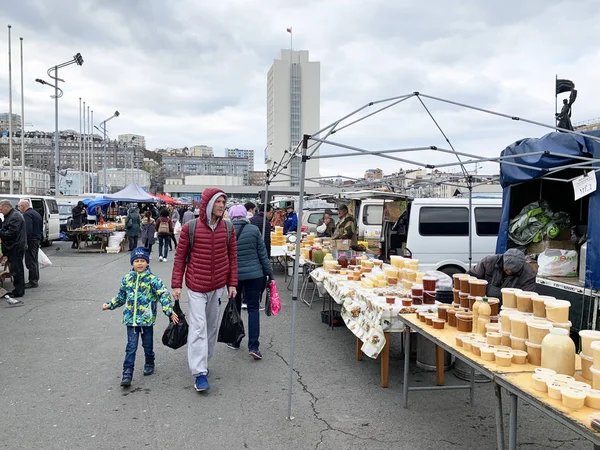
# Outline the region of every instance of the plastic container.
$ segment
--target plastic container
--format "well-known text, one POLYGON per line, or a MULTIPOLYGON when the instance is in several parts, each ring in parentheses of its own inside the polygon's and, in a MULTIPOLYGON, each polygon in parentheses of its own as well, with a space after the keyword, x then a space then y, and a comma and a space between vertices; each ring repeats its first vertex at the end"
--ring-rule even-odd
POLYGON ((456 315, 456 310, 454 309, 448 309, 447 312, 448 325, 451 327, 455 327, 457 326, 456 315))
POLYGON ((533 311, 532 297, 537 294, 534 292, 523 291, 515 293, 516 299, 516 303, 517 310, 521 312, 532 313, 533 311))
POLYGON ((500 324, 498 323, 490 323, 485 326, 486 332, 500 332, 500 324))
POLYGON ((540 368, 533 369, 535 374, 546 375, 552 375, 552 376, 554 380, 554 376, 556 376, 556 372, 554 370, 540 367, 540 368))
POLYGON ((568 384, 569 383, 576 380, 575 379, 573 376, 570 376, 568 375, 557 373, 554 375, 554 379, 557 381, 562 381, 568 384))
POLYGON ((432 319, 433 328, 436 329, 444 329, 446 321, 442 319, 437 318, 433 318, 435 319, 432 319))
POLYGON ((402 303, 402 306, 407 307, 408 307, 412 306, 413 302, 412 299, 408 298, 403 298, 401 299, 402 303))
POLYGON ((447 321, 447 312, 449 308, 449 305, 439 305, 438 308, 438 318, 442 320, 447 321))
MULTIPOLYGON (((592 330, 583 330, 579 331, 581 350, 582 353, 588 356, 592 356, 593 358, 594 353, 591 346, 592 342, 600 341, 600 331, 592 330)), ((600 366, 597 367, 600 369, 600 366)))
POLYGON ((386 280, 388 285, 397 285, 398 281, 398 278, 396 277, 387 277, 387 279, 386 280))
POLYGON ((411 292, 412 296, 416 296, 421 297, 423 296, 423 285, 419 284, 413 284, 411 288, 411 292))
POLYGON ((459 296, 460 290, 456 289, 453 289, 453 303, 458 304, 460 304, 460 298, 459 296))
POLYGON ((523 365, 527 363, 527 359, 528 355, 526 351, 514 350, 512 352, 512 364, 514 364, 523 365))
POLYGON ((570 321, 563 323, 552 322, 553 329, 554 328, 561 328, 566 330, 569 335, 572 324, 573 323, 570 321))
POLYGON ((426 325, 431 326, 433 325, 433 319, 437 319, 437 314, 427 314, 425 317, 426 321, 426 325))
POLYGON ((542 342, 542 351, 541 366, 555 370, 559 374, 563 374, 571 376, 575 373, 575 358, 576 354, 575 345, 569 336, 566 330, 558 328, 552 328, 549 334, 545 336, 542 342))
POLYGON ((550 333, 550 329, 552 328, 552 324, 549 322, 544 322, 537 320, 530 320, 527 322, 528 334, 528 338, 529 342, 540 345, 542 344, 542 341, 546 335, 550 333))
POLYGON ((453 281, 453 286, 456 290, 460 291, 460 279, 463 278, 467 278, 471 276, 465 273, 457 273, 452 275, 453 281))
POLYGON ((527 321, 529 320, 528 317, 521 314, 514 314, 510 316, 510 320, 511 324, 510 327, 511 331, 511 335, 517 337, 521 339, 527 339, 528 337, 527 321))
POLYGON ((561 389, 562 401, 563 405, 569 409, 578 410, 583 408, 585 403, 586 394, 583 390, 575 389, 569 387, 561 389))
POLYGON ((501 325, 501 329, 504 331, 509 332, 511 331, 511 325, 510 316, 513 314, 519 314, 517 310, 515 309, 507 309, 503 308, 499 313, 499 321, 501 325))
POLYGON ((456 346, 459 347, 463 347, 463 339, 468 337, 468 335, 464 334, 456 334, 455 337, 456 346))
POLYGON ((542 347, 541 344, 534 344, 527 341, 526 344, 527 351, 529 363, 533 365, 540 366, 541 364, 541 351, 542 347))
POLYGON ((562 395, 561 390, 568 387, 566 382, 553 380, 555 381, 548 381, 547 384, 547 388, 549 397, 550 397, 557 400, 562 400, 562 395))
POLYGON ((423 304, 435 304, 436 295, 435 291, 424 291, 423 294, 423 304))
POLYGON ((472 343, 472 347, 471 351, 474 355, 479 356, 481 356, 481 347, 487 344, 477 341, 473 341, 472 343))
POLYGON ((490 316, 495 317, 493 316, 498 316, 499 312, 500 305, 500 301, 498 298, 492 297, 487 297, 488 299, 488 305, 489 303, 491 309, 490 316))
POLYGON ((600 370, 596 369, 592 366, 590 369, 592 376, 592 385, 593 389, 600 389, 600 370))
POLYGON ((517 309, 516 293, 522 292, 522 289, 508 288, 501 289, 503 307, 508 308, 517 309))
POLYGON ((463 332, 467 332, 469 333, 473 331, 473 319, 471 314, 463 313, 457 313, 456 316, 457 327, 458 331, 463 332))
POLYGON ((599 369, 600 371, 600 341, 593 341, 590 346, 592 351, 593 364, 594 368, 599 369))
POLYGON ((474 279, 470 279, 469 282, 470 295, 475 297, 479 296, 483 297, 486 296, 486 291, 488 282, 485 280, 474 279))
POLYGON ((505 346, 510 347, 511 342, 510 339, 510 332, 500 331, 501 337, 501 345, 505 346))
POLYGON ((496 352, 495 355, 495 361, 498 366, 507 367, 511 366, 512 362, 512 352, 496 352))
POLYGON ((550 300, 545 302, 546 313, 546 317, 553 322, 564 323, 569 321, 569 309, 571 305, 570 301, 562 300, 550 300))
POLYGON ((535 390, 540 392, 544 392, 544 393, 548 392, 547 383, 553 381, 554 379, 552 375, 544 374, 538 374, 534 373, 532 376, 533 384, 535 390))
POLYGON ((585 406, 595 409, 600 409, 600 390, 592 389, 588 389, 586 392, 585 406))
POLYGON ((460 289, 461 293, 465 294, 470 295, 470 280, 475 278, 471 276, 467 276, 469 277, 464 277, 460 279, 460 289))
POLYGON ((526 344, 527 340, 523 338, 520 338, 512 335, 510 336, 511 344, 511 348, 515 350, 517 350, 526 351, 527 349, 526 344))
POLYGON ((469 337, 465 337, 467 338, 463 338, 462 343, 463 341, 463 349, 467 352, 472 352, 472 350, 473 338, 469 337))
POLYGON ((584 391, 592 389, 591 385, 587 383, 575 380, 568 382, 568 387, 569 387, 573 389, 583 390, 584 391))
POLYGON ((480 349, 480 355, 483 360, 490 361, 495 361, 495 358, 496 348, 488 345, 484 346, 482 345, 480 349))
POLYGON ((460 306, 463 308, 469 308, 469 294, 467 293, 460 292, 459 294, 459 298, 460 306))
POLYGON ((590 369, 592 368, 593 364, 593 358, 583 354, 584 353, 580 353, 579 355, 581 359, 581 375, 584 379, 591 380, 592 380, 592 373, 590 369))
POLYGON ((424 290, 429 291, 435 291, 436 289, 437 278, 429 276, 424 276, 422 280, 424 290))
POLYGON ((541 318, 546 318, 545 300, 555 300, 556 297, 536 295, 532 297, 533 313, 534 317, 541 318))
POLYGON ((488 332, 486 333, 487 343, 490 345, 495 345, 493 346, 502 345, 502 335, 498 332, 488 332))

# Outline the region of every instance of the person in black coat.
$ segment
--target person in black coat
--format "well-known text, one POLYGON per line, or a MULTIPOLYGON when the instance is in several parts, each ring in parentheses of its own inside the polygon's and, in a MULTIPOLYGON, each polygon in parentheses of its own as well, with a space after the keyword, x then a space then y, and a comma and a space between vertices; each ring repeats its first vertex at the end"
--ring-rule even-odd
MULTIPOLYGON (((273 209, 271 205, 267 205, 266 221, 265 228, 265 232, 264 239, 268 257, 270 258, 271 254, 271 226, 270 221, 273 216, 273 209)), ((250 223, 258 227, 262 234, 263 229, 264 211, 265 206, 261 205, 258 213, 254 215, 249 219, 250 223)))
POLYGON ((5 297, 9 305, 16 305, 22 303, 15 298, 24 296, 24 270, 23 261, 26 244, 26 239, 25 222, 23 217, 20 212, 16 211, 9 200, 0 200, 0 212, 4 216, 0 230, 1 247, 3 255, 7 257, 13 279, 14 290, 5 297))
MULTIPOLYGON (((76 206, 72 208, 72 216, 71 229, 77 229, 82 227, 87 220, 87 212, 84 203, 81 201, 79 201, 76 206)), ((78 240, 76 235, 73 235, 73 240, 72 249, 78 249, 78 240)))
POLYGON ((39 280, 39 271, 38 254, 43 232, 43 220, 40 214, 32 208, 28 200, 20 200, 18 204, 18 209, 23 215, 25 222, 27 244, 27 248, 25 252, 25 265, 29 272, 29 282, 25 284, 25 288, 37 288, 39 280))

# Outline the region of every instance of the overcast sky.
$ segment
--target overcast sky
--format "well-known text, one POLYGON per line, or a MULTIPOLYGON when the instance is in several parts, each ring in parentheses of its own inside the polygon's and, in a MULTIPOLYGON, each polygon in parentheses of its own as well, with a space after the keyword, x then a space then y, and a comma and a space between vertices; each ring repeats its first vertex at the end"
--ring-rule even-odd
MULTIPOLYGON (((13 50, 13 111, 20 114, 19 36, 24 38, 26 121, 34 126, 27 129, 54 130, 54 112, 50 88, 33 82, 38 77, 47 79, 46 68, 69 60, 80 51, 86 63, 62 69, 64 96, 60 101, 60 128, 79 129, 78 100, 81 96, 94 110, 96 124, 118 110, 122 115, 108 124, 111 137, 124 132, 146 135, 148 149, 206 144, 221 152, 224 147, 255 148, 259 170, 266 141, 266 76, 272 62, 290 43, 286 27, 293 26, 294 49, 309 49, 311 60, 321 61, 321 126, 326 126, 367 103, 415 91, 553 125, 555 75, 573 80, 580 94, 573 108, 573 122, 600 117, 599 48, 597 41, 600 10, 596 0, 560 1, 551 0, 505 1, 463 0, 455 3, 442 0, 362 0, 223 0, 216 2, 185 0, 22 0, 8 2, 0 12, 4 29, 1 36, 0 75, 0 111, 8 111, 8 88, 7 25, 12 24, 13 50)), ((417 99, 413 98, 335 134, 335 141, 372 150, 435 145, 449 147, 417 99)), ((549 130, 423 99, 456 150, 492 157, 518 138, 543 136, 549 130)), ((362 176, 366 168, 380 167, 387 173, 414 166, 384 159, 360 157, 321 161, 321 174, 362 176)), ((452 156, 429 152, 401 156, 420 162, 441 163, 453 161, 452 156)), ((489 164, 481 170, 497 173, 497 166, 489 164)), ((322 152, 342 152, 325 145, 322 152)))

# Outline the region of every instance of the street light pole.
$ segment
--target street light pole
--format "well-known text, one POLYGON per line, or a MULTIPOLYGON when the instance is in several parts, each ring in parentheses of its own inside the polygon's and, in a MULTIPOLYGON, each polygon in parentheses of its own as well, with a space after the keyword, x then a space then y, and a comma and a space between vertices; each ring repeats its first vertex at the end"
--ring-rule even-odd
MULTIPOLYGON (((64 82, 64 80, 58 78, 58 69, 73 64, 82 65, 84 61, 80 53, 77 53, 73 58, 73 59, 64 63, 52 66, 48 69, 47 74, 49 77, 55 80, 55 84, 53 85, 41 79, 36 79, 36 82, 53 87, 55 90, 54 96, 51 97, 55 99, 55 161, 54 163, 55 167, 55 194, 59 195, 60 161, 59 136, 58 115, 58 99, 63 96, 63 91, 58 86, 59 81, 64 82), (51 74, 53 70, 54 75, 51 74)), ((11 178, 11 184, 12 182, 12 176, 11 178)))
POLYGON ((104 193, 107 194, 107 149, 106 122, 107 122, 120 115, 119 111, 115 111, 115 112, 112 116, 100 123, 102 127, 103 135, 103 173, 104 193))
POLYGON ((21 36, 20 41, 20 51, 21 73, 21 161, 22 165, 21 176, 21 194, 26 194, 26 189, 25 182, 26 184, 25 167, 25 152, 24 148, 25 130, 24 100, 24 90, 23 67, 23 39, 21 36))

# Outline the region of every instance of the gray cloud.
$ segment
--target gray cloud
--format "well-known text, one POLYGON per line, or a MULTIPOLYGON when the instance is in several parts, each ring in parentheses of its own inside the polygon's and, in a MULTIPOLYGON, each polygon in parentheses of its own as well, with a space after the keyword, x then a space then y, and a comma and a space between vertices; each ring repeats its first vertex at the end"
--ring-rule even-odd
MULTIPOLYGON (((286 26, 294 26, 294 48, 310 49, 311 59, 321 61, 321 120, 323 127, 368 102, 415 91, 552 124, 554 75, 575 80, 580 95, 574 107, 573 121, 599 116, 595 100, 600 93, 597 81, 598 52, 595 32, 600 15, 594 0, 567 1, 549 0, 486 2, 467 0, 457 3, 429 0, 423 2, 374 0, 320 1, 255 0, 210 2, 150 0, 118 1, 23 0, 10 3, 0 15, 1 23, 13 25, 13 90, 16 113, 19 109, 18 36, 25 37, 26 119, 38 129, 54 129, 51 90, 34 82, 51 65, 65 61, 80 51, 86 60, 83 66, 63 68, 65 94, 60 104, 60 127, 78 129, 78 97, 84 98, 93 108, 98 122, 117 109, 123 114, 110 124, 111 135, 130 132, 146 135, 149 148, 205 144, 219 149, 230 146, 249 147, 261 153, 266 141, 266 74, 272 62, 290 44, 286 26)), ((334 135, 337 141, 366 148, 393 148, 429 145, 448 146, 415 98, 334 135)), ((546 134, 545 129, 494 117, 429 100, 424 101, 457 149, 494 157, 515 139, 546 134)), ((379 165, 387 173, 398 170, 402 164, 371 158, 351 158, 322 166, 322 173, 361 175, 366 168, 379 165)), ((3 52, 0 79, 0 110, 8 110, 6 60, 3 52)), ((425 152, 414 156, 438 163, 451 161, 453 157, 425 152)), ((6 32, 0 34, 0 48, 6 49, 6 32)), ((323 152, 340 151, 324 145, 323 152)))

